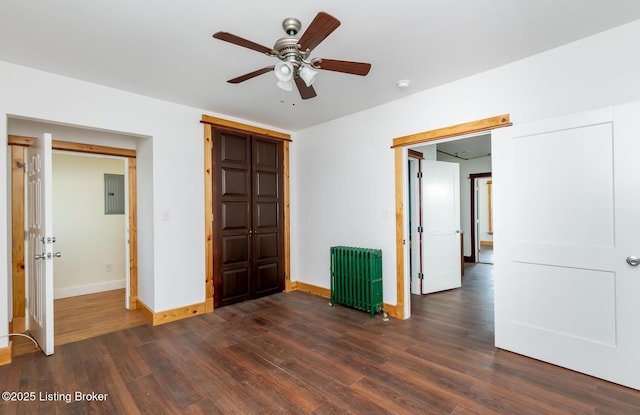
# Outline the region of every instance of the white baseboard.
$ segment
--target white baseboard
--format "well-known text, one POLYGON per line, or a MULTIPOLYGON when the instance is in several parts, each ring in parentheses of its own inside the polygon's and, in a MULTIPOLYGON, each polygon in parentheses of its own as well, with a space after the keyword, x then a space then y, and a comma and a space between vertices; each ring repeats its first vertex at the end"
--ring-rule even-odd
POLYGON ((54 299, 58 299, 101 292, 125 288, 126 281, 124 279, 118 280, 99 283, 68 287, 54 290, 54 299))

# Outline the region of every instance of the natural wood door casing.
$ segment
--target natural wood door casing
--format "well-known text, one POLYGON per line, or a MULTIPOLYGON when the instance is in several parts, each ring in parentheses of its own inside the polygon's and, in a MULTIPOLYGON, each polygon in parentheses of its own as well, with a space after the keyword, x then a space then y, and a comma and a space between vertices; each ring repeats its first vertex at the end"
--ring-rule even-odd
POLYGON ((25 151, 23 146, 11 146, 12 160, 12 168, 11 173, 12 187, 11 191, 12 227, 12 261, 13 321, 13 332, 23 333, 26 329, 25 312, 26 308, 25 261, 25 223, 24 188, 25 174, 24 170, 25 156, 25 151))
POLYGON ((283 257, 283 217, 282 200, 283 178, 283 155, 282 142, 240 131, 213 127, 212 168, 213 172, 212 189, 213 226, 215 230, 213 241, 213 268, 214 306, 222 306, 274 293, 284 289, 283 257))

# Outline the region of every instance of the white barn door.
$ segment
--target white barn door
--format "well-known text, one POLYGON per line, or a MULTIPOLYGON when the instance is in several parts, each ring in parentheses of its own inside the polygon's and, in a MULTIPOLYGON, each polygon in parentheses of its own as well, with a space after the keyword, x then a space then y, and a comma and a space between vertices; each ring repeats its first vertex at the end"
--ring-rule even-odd
POLYGON ((495 253, 495 345, 499 347, 640 390, 640 266, 634 265, 640 253, 640 102, 621 106, 493 131, 492 148, 493 161, 495 253))
POLYGON ((27 259, 28 269, 28 329, 46 355, 51 355, 54 351, 53 284, 53 258, 61 254, 52 252, 55 239, 52 234, 52 153, 51 145, 52 139, 51 134, 45 134, 27 149, 27 190, 26 194, 28 243, 27 259))

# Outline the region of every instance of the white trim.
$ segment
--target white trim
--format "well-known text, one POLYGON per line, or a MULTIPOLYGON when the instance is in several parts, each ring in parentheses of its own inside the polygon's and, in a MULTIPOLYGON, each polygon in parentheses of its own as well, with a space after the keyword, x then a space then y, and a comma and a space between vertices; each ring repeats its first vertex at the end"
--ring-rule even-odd
POLYGON ((101 283, 82 285, 64 288, 56 289, 54 292, 54 299, 58 299, 89 294, 125 288, 125 278, 120 280, 110 281, 101 283))

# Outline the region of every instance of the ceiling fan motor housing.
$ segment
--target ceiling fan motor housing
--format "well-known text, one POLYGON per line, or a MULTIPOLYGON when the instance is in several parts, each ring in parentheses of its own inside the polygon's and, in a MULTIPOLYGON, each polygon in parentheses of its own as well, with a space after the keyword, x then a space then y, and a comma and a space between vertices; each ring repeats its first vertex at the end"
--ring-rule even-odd
POLYGON ((294 37, 285 37, 277 40, 274 46, 274 50, 277 54, 277 57, 283 61, 291 62, 296 68, 301 65, 304 61, 305 57, 303 53, 299 50, 298 39, 294 37))
POLYGON ((286 33, 291 36, 295 36, 299 31, 301 27, 301 23, 298 19, 289 17, 283 20, 282 25, 283 28, 286 33))

